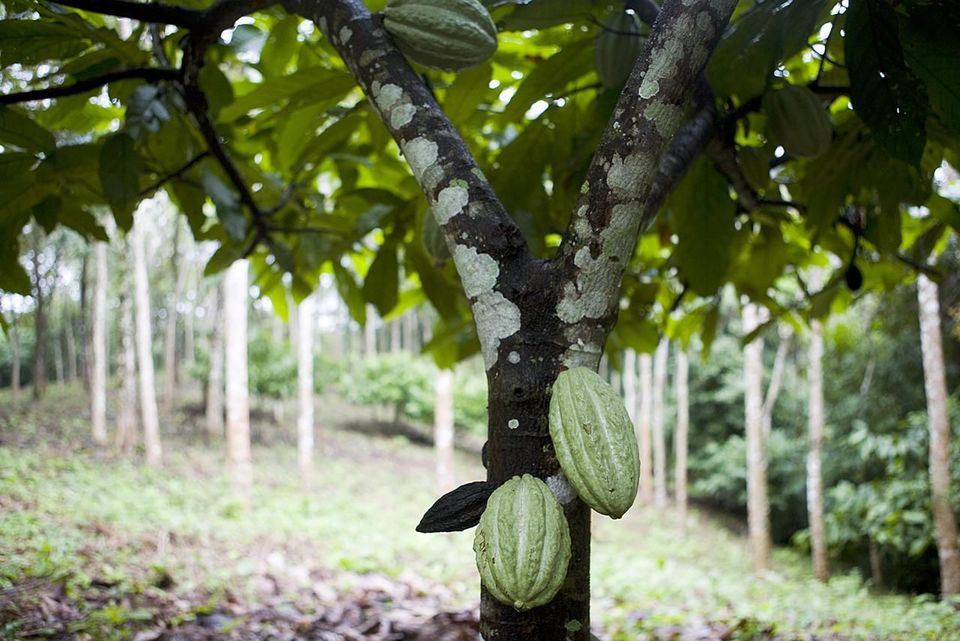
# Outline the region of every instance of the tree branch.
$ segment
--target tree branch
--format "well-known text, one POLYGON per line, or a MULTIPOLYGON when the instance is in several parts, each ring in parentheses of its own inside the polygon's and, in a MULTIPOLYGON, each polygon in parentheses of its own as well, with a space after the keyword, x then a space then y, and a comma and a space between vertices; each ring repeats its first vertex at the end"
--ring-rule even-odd
POLYGON ((173 5, 155 2, 142 3, 125 0, 55 0, 59 5, 102 14, 138 20, 143 22, 175 25, 190 29, 198 27, 203 21, 205 11, 189 9, 173 5))
POLYGON ((176 170, 164 176, 143 190, 138 194, 138 198, 144 198, 158 190, 171 180, 175 180, 180 178, 187 172, 210 154, 209 150, 200 153, 176 170))
POLYGON ((74 83, 8 94, 0 96, 0 105, 6 105, 40 100, 57 98, 85 93, 114 82, 130 79, 142 79, 148 82, 170 81, 179 79, 179 73, 176 69, 152 67, 141 67, 120 70, 78 81, 74 83))

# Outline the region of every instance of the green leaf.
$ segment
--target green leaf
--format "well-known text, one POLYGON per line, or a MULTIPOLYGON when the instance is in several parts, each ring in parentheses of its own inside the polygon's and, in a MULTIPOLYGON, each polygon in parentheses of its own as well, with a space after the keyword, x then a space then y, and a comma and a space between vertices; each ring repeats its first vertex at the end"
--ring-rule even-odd
POLYGON ((943 19, 937 7, 931 7, 923 11, 911 11, 909 18, 900 17, 900 32, 905 60, 913 72, 925 83, 933 110, 940 116, 944 123, 956 133, 960 134, 960 52, 960 36, 957 25, 943 19))
POLYGON ((0 226, 0 263, 3 267, 0 271, 0 290, 27 296, 31 295, 31 280, 19 261, 20 250, 19 241, 19 232, 22 227, 18 221, 14 224, 0 226))
POLYGON ((30 151, 36 151, 49 152, 55 149, 56 143, 52 134, 18 110, 4 106, 0 106, 0 144, 11 145, 30 151))
POLYGON ((219 117, 220 122, 230 122, 254 109, 261 109, 278 102, 302 95, 315 101, 344 95, 356 85, 352 75, 339 71, 311 68, 300 70, 286 76, 279 77, 258 85, 251 91, 236 98, 232 104, 221 110, 219 117))
POLYGON ((365 325, 367 321, 366 312, 366 305, 364 300, 363 293, 357 283, 352 273, 337 263, 332 264, 337 289, 341 298, 346 304, 352 318, 362 325, 365 325))
POLYGON ((530 29, 542 29, 556 25, 587 19, 591 14, 591 0, 533 0, 527 3, 515 2, 519 5, 503 22, 503 29, 509 31, 520 31, 530 29))
POLYGON ((479 102, 484 99, 489 90, 489 83, 492 73, 492 68, 489 62, 461 72, 447 90, 443 103, 444 111, 453 124, 460 123, 476 113, 476 108, 479 102))
POLYGON ((58 216, 61 210, 62 200, 58 195, 53 194, 47 197, 38 203, 33 207, 33 217, 43 228, 48 233, 52 232, 56 227, 58 223, 58 216))
POLYGON ((105 242, 109 242, 109 237, 105 230, 97 221, 95 216, 75 203, 68 202, 63 204, 59 219, 60 223, 74 230, 86 238, 105 242))
POLYGON ((0 67, 7 68, 14 64, 35 65, 46 61, 69 58, 83 51, 88 45, 88 40, 80 35, 77 31, 61 25, 43 21, 14 19, 0 21, 0 67))
POLYGON ((294 167, 304 151, 316 137, 316 132, 326 119, 327 104, 320 103, 311 105, 295 111, 282 119, 276 139, 277 143, 277 153, 276 162, 279 169, 288 170, 294 167))
POLYGON ((298 37, 298 28, 301 21, 301 17, 291 15, 282 19, 272 28, 261 53, 259 67, 266 78, 279 76, 285 71, 299 44, 298 37))
POLYGON ((206 97, 210 113, 214 120, 221 110, 232 103, 234 99, 233 87, 223 72, 215 64, 205 64, 201 70, 199 76, 199 83, 206 97))
POLYGON ((235 261, 242 258, 244 249, 242 246, 229 243, 223 243, 214 253, 206 264, 203 274, 205 278, 221 272, 231 265, 235 261))
POLYGON ((200 240, 204 234, 204 227, 207 221, 207 217, 203 210, 206 197, 205 192, 192 184, 177 180, 166 185, 166 190, 171 199, 186 216, 188 224, 195 239, 200 240))
POLYGON ((105 139, 99 155, 99 175, 104 194, 112 210, 118 227, 125 231, 129 230, 133 223, 132 213, 138 199, 139 189, 139 179, 142 168, 141 160, 136 152, 133 139, 126 133, 120 132, 105 139))
POLYGON ((396 306, 399 296, 399 270, 396 244, 392 242, 385 242, 380 248, 364 280, 363 291, 364 299, 375 305, 381 316, 385 316, 396 306))
POLYGON ((234 241, 241 241, 247 236, 248 222, 241 207, 238 195, 220 179, 218 175, 204 166, 201 179, 204 190, 214 203, 218 217, 229 238, 234 241))
POLYGON ((521 83, 503 113, 504 121, 518 121, 533 103, 548 95, 561 92, 569 83, 593 70, 593 39, 585 39, 568 44, 555 54, 535 67, 521 83))
POLYGON ((708 70, 712 87, 721 95, 736 95, 744 99, 763 94, 772 76, 772 72, 781 62, 806 46, 808 38, 815 28, 825 4, 825 0, 795 0, 791 2, 780 0, 760 0, 743 13, 729 26, 713 54, 708 70))
POLYGON ((850 98, 855 111, 867 125, 880 143, 891 155, 919 168, 926 141, 925 122, 928 110, 927 94, 923 84, 905 64, 898 32, 896 14, 890 5, 880 0, 851 0, 846 16, 845 58, 850 76, 850 98))

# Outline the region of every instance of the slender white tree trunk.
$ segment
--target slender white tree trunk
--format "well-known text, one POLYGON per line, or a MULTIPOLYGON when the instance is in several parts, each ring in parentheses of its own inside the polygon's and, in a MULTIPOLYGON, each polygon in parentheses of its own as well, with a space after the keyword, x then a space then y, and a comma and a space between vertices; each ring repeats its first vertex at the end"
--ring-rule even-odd
POLYGON ((929 455, 929 468, 933 516, 940 567, 941 593, 945 597, 960 593, 960 553, 958 549, 956 517, 950 502, 950 430, 947 400, 947 391, 940 321, 939 290, 938 285, 921 273, 918 279, 918 295, 921 344, 930 438, 929 455))
POLYGON ((238 260, 228 268, 224 281, 224 311, 226 418, 227 447, 234 493, 246 507, 251 504, 252 484, 247 348, 248 265, 247 260, 238 260))
POLYGON ((376 322, 376 312, 373 305, 367 303, 366 310, 366 321, 364 325, 364 355, 369 357, 377 353, 376 322))
POLYGON ((627 349, 624 354, 623 361, 623 400, 629 416, 636 427, 638 416, 637 373, 637 356, 635 351, 631 349, 627 349))
POLYGON ((98 241, 94 246, 95 256, 95 280, 94 284, 91 337, 92 370, 91 387, 91 409, 93 438, 98 447, 103 447, 107 441, 106 416, 106 374, 107 370, 106 337, 107 254, 107 243, 98 241))
POLYGON ((298 382, 298 414, 297 421, 298 443, 298 464, 302 481, 305 487, 309 487, 312 479, 314 447, 314 372, 313 353, 314 309, 313 296, 304 299, 299 305, 297 326, 298 382))
POLYGON ((117 405, 115 445, 118 450, 125 455, 131 454, 136 446, 138 429, 137 420, 137 399, 135 337, 133 303, 125 282, 120 295, 120 316, 119 323, 120 345, 120 359, 117 375, 121 385, 120 394, 117 405))
POLYGON ((661 339, 655 354, 653 374, 652 424, 654 471, 654 502, 657 507, 665 507, 667 503, 666 470, 665 413, 665 402, 667 375, 667 364, 669 353, 669 342, 665 337, 661 339))
POLYGON ((180 240, 180 227, 178 223, 175 233, 171 265, 173 273, 174 290, 167 306, 167 312, 164 337, 164 392, 163 396, 164 412, 167 416, 175 409, 176 386, 178 378, 177 349, 177 332, 178 306, 183 293, 186 270, 180 268, 181 253, 179 249, 180 240))
POLYGON ((208 351, 209 357, 208 361, 209 367, 207 382, 205 415, 208 438, 211 443, 224 437, 224 352, 222 296, 223 285, 219 283, 212 293, 209 305, 211 326, 208 351))
MULTIPOLYGON (((771 543, 770 536, 766 461, 763 434, 763 364, 762 360, 763 340, 758 337, 744 347, 744 368, 747 469, 747 503, 749 536, 753 567, 757 572, 768 567, 771 543)), ((746 336, 760 325, 757 307, 751 303, 743 306, 743 331, 746 336)))
POLYGON ((688 505, 687 486, 689 411, 689 394, 688 390, 689 368, 688 354, 679 344, 676 354, 675 386, 676 402, 676 428, 674 436, 675 464, 675 490, 678 518, 681 528, 685 529, 688 505))
POLYGON ((763 405, 763 433, 765 441, 769 438, 772 428, 772 414, 781 388, 792 337, 792 331, 788 324, 780 324, 779 329, 779 341, 769 384, 763 405))
POLYGON ((151 465, 160 465, 162 461, 162 449, 155 386, 149 292, 143 231, 143 221, 134 225, 130 233, 130 239, 134 264, 135 297, 136 309, 135 318, 137 355, 140 390, 140 401, 147 463, 151 465))
POLYGON ((637 423, 641 468, 639 493, 643 504, 647 506, 652 504, 654 495, 652 449, 653 392, 653 361, 650 354, 644 353, 639 357, 640 369, 640 404, 639 417, 637 423))
POLYGON ((808 389, 809 450, 807 457, 807 494, 808 516, 810 527, 812 555, 814 573, 817 579, 826 582, 829 577, 824 516, 824 495, 821 460, 821 454, 824 435, 824 405, 822 361, 824 348, 822 326, 819 320, 812 320, 809 350, 808 389))
POLYGON ((453 468, 454 448, 454 397, 453 390, 454 372, 450 369, 440 369, 436 375, 435 386, 434 434, 436 458, 436 472, 438 489, 442 494, 454 488, 453 468))

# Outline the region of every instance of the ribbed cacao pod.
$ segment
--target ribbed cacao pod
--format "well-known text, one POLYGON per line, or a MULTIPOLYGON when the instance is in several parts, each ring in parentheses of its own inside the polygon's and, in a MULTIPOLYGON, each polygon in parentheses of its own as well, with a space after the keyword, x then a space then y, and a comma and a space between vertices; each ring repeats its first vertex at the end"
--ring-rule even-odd
POLYGON ((564 582, 571 554, 571 544, 568 525, 561 507, 547 485, 538 478, 526 474, 514 477, 494 491, 480 520, 474 543, 477 565, 484 586, 498 600, 522 611, 545 604, 552 600, 564 582))
POLYGON ((394 39, 400 49, 411 61, 427 67, 450 71, 457 71, 485 62, 497 48, 497 29, 487 9, 477 0, 390 0, 384 10, 384 26, 394 39))
POLYGON ((642 52, 645 43, 639 18, 632 12, 628 13, 621 8, 613 10, 603 21, 595 42, 594 60, 599 79, 604 86, 614 88, 623 86, 628 78, 638 58, 642 52))
POLYGON ((640 464, 637 442, 632 422, 622 401, 608 384, 596 373, 588 368, 579 367, 561 372, 553 386, 549 412, 549 429, 557 459, 570 484, 584 502, 598 512, 618 519, 633 505, 638 489, 640 464))
POLYGON ((766 95, 763 101, 763 106, 767 119, 766 133, 775 142, 783 146, 788 154, 795 157, 815 157, 825 152, 829 147, 832 137, 833 130, 829 114, 818 97, 806 87, 795 85, 789 85, 766 95))

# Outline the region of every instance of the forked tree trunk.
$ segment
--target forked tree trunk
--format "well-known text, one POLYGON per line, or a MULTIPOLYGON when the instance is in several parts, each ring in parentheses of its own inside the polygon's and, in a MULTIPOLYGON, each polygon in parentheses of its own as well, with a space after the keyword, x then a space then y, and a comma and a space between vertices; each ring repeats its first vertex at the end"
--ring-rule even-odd
POLYGON ((650 354, 644 353, 639 357, 640 369, 640 404, 639 417, 637 423, 641 469, 639 489, 639 495, 642 502, 646 507, 652 505, 654 496, 652 444, 653 396, 653 360, 650 354))
POLYGON ((16 403, 19 397, 21 373, 20 349, 19 342, 17 316, 16 312, 13 312, 8 337, 10 343, 11 357, 11 402, 16 403))
MULTIPOLYGON (((766 461, 763 434, 763 363, 762 359, 763 339, 758 337, 745 345, 744 350, 745 420, 746 424, 747 472, 747 505, 749 537, 753 569, 759 571, 768 568, 771 544, 770 535, 766 461)), ((760 325, 757 305, 750 303, 743 306, 743 330, 746 336, 760 325)))
POLYGON ((232 487, 235 495, 245 507, 249 507, 252 499, 252 478, 247 349, 248 275, 247 260, 238 260, 227 269, 224 283, 225 389, 227 450, 231 472, 232 487))
POLYGON ((106 417, 106 375, 107 371, 106 332, 107 257, 107 243, 98 241, 94 246, 95 260, 95 280, 94 284, 91 335, 91 347, 89 351, 92 355, 91 380, 90 392, 91 400, 92 429, 94 442, 100 447, 106 445, 107 440, 106 417))
POLYGON ((808 391, 809 447, 807 458, 807 502, 811 541, 812 558, 815 577, 824 582, 829 579, 829 574, 824 517, 824 495, 821 456, 824 434, 824 406, 822 361, 823 355, 823 341, 822 326, 820 320, 812 320, 809 350, 808 391))
POLYGON ((951 478, 950 465, 950 430, 947 399, 947 391, 940 320, 939 289, 937 284, 921 273, 917 280, 921 345, 930 439, 929 452, 929 469, 934 527, 940 565, 941 594, 945 597, 960 593, 960 553, 958 549, 956 516, 950 501, 951 478))
POLYGON ((155 385, 149 289, 142 220, 130 231, 130 241, 134 265, 135 301, 135 327, 137 359, 139 375, 140 405, 147 464, 156 466, 162 463, 162 450, 155 385))
POLYGON ((133 302, 128 292, 129 277, 124 277, 126 281, 121 288, 119 329, 120 341, 120 357, 117 375, 121 385, 120 393, 117 403, 115 446, 123 455, 131 455, 137 443, 137 400, 135 338, 133 302))
POLYGON ((314 315, 313 297, 307 297, 300 304, 297 311, 297 335, 296 346, 298 358, 298 414, 297 419, 298 465, 302 482, 305 488, 309 488, 312 480, 314 448, 314 374, 313 351, 314 315))
POLYGON ((450 369, 439 369, 436 375, 435 382, 434 436, 437 489, 441 495, 454 488, 454 437, 455 433, 454 422, 454 372, 450 369))
POLYGON ((654 502, 657 508, 664 508, 667 503, 666 470, 665 408, 667 373, 667 364, 669 353, 669 342, 665 337, 661 339, 655 354, 653 372, 652 422, 654 482, 654 502))
POLYGON ((207 437, 211 443, 223 438, 224 434, 224 378, 223 299, 223 284, 218 284, 210 296, 211 300, 208 306, 210 313, 209 319, 211 324, 208 351, 209 357, 208 362, 209 366, 207 382, 205 417, 207 437))
POLYGON ((676 354, 675 388, 676 398, 676 427, 674 437, 675 465, 675 492, 678 520, 682 529, 686 529, 686 522, 688 505, 687 488, 687 471, 689 416, 689 395, 688 390, 689 364, 687 352, 679 345, 676 354))

